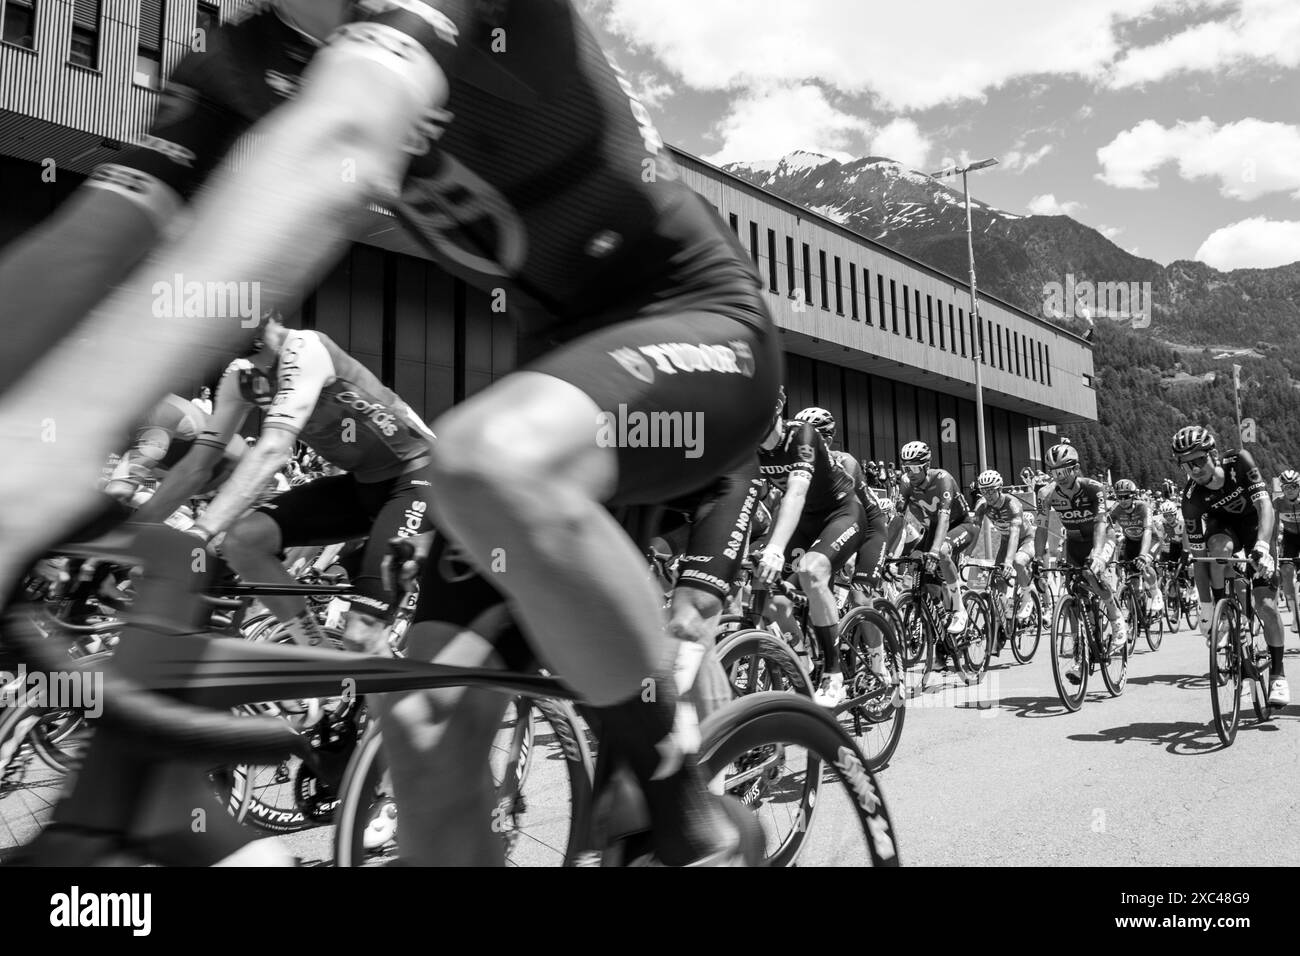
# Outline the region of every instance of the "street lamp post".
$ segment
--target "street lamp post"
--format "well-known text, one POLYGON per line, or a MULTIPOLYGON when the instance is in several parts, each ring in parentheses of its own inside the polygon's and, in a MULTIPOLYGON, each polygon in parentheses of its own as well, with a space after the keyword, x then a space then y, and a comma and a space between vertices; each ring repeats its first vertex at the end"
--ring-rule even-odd
POLYGON ((999 160, 990 158, 963 166, 950 167, 931 174, 933 178, 940 179, 961 174, 965 201, 966 227, 968 246, 970 312, 978 346, 972 350, 975 369, 975 381, 977 436, 979 467, 981 472, 987 469, 986 444, 983 404, 982 365, 984 342, 982 319, 979 315, 973 243, 971 204, 967 180, 967 173, 996 165, 999 160))

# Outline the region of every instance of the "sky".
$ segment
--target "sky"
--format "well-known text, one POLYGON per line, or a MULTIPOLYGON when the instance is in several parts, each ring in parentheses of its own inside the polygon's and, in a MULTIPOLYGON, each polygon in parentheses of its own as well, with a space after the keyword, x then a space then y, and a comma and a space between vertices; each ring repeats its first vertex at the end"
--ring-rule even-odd
POLYGON ((1271 267, 1300 260, 1300 0, 1172 0, 979 0, 975 2, 882 3, 872 0, 578 0, 613 60, 624 70, 666 142, 718 164, 775 159, 801 147, 843 160, 869 155, 886 156, 928 173, 954 162, 995 157, 1000 165, 971 175, 972 196, 1011 213, 1068 214, 1135 254, 1162 263, 1194 258, 1220 269, 1271 267))

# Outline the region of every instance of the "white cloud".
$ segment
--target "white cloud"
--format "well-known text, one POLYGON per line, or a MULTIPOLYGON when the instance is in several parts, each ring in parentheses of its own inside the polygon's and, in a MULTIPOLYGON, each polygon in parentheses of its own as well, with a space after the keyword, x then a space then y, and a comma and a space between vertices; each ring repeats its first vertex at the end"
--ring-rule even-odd
POLYGON ((1253 217, 1216 230, 1202 243, 1194 258, 1222 271, 1243 268, 1269 268, 1300 261, 1300 221, 1277 221, 1259 217, 1253 217))
POLYGON ((722 147, 705 159, 719 165, 737 161, 776 158, 800 148, 846 161, 862 150, 866 135, 872 130, 869 122, 839 110, 828 101, 823 91, 815 85, 806 84, 800 86, 757 89, 733 101, 726 116, 716 125, 715 130, 722 140, 722 147))
POLYGON ((672 85, 651 73, 644 72, 637 75, 632 82, 638 98, 647 108, 654 110, 661 108, 665 100, 673 96, 676 92, 672 85))
POLYGON ((1002 159, 1002 165, 1006 166, 1012 172, 1024 172, 1041 161, 1054 148, 1052 144, 1048 144, 1035 151, 1029 152, 1019 149, 1014 149, 1006 153, 1002 159))
POLYGON ((885 157, 896 160, 903 165, 923 170, 932 147, 932 141, 920 131, 915 121, 907 118, 896 118, 877 131, 871 141, 870 148, 871 154, 885 157))
POLYGON ((1220 72, 1249 62, 1292 69, 1300 65, 1300 5, 1293 0, 1241 0, 1224 11, 1225 18, 1197 24, 1153 44, 1127 51, 1114 63, 1108 77, 1109 86, 1120 88, 1161 80, 1183 72, 1195 71, 1220 72))
POLYGON ((1248 118, 1219 126, 1206 117, 1194 122, 1184 121, 1167 128, 1152 120, 1146 120, 1119 134, 1096 153, 1103 170, 1097 178, 1116 188, 1151 189, 1157 186, 1153 173, 1168 162, 1176 162, 1182 179, 1217 178, 1221 196, 1248 201, 1273 192, 1288 192, 1300 199, 1300 127, 1248 118))
POLYGON ((1084 3, 1051 4, 1033 0, 988 0, 974 7, 966 0, 934 0, 923 7, 910 4, 846 3, 842 0, 655 0, 605 0, 596 7, 605 28, 654 56, 691 88, 705 90, 746 89, 757 83, 804 83, 819 80, 846 92, 874 92, 888 110, 913 110, 979 96, 1019 77, 1078 76, 1099 79, 1121 51, 1114 24, 1149 12, 1169 0, 1090 0, 1084 3))
POLYGON ((1054 194, 1049 193, 1033 197, 1028 204, 1028 211, 1033 215, 1064 215, 1073 216, 1085 207, 1080 202, 1072 201, 1058 202, 1054 194))
POLYGON ((1117 236, 1124 232, 1124 228, 1110 226, 1102 224, 1096 227, 1097 231, 1110 240, 1114 241, 1117 236))

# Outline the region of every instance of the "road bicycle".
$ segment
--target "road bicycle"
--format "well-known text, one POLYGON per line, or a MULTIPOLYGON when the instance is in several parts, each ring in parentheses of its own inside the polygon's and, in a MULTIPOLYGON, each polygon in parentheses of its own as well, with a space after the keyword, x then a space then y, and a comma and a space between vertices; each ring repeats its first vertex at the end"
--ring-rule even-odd
POLYGON ((1086 695, 1089 677, 1094 667, 1099 665, 1105 686, 1112 697, 1119 697, 1123 692, 1127 681, 1128 641, 1113 647, 1108 639, 1111 626, 1102 611, 1101 600, 1091 582, 1096 580, 1089 569, 1068 567, 1062 570, 1065 592, 1058 603, 1052 620, 1051 643, 1054 681, 1062 702, 1070 713, 1081 708, 1086 695))
POLYGON ((1164 614, 1152 612, 1145 584, 1142 579, 1142 567, 1135 561, 1124 561, 1116 563, 1123 582, 1117 599, 1128 628, 1128 654, 1133 655, 1139 633, 1143 636, 1151 652, 1158 650, 1163 640, 1165 620, 1164 614))
POLYGON ((1199 615, 1199 604, 1195 585, 1184 565, 1166 561, 1156 563, 1160 585, 1164 598, 1164 616, 1171 633, 1176 633, 1179 629, 1179 618, 1185 620, 1187 628, 1195 629, 1199 615))
POLYGON ((919 668, 921 672, 916 691, 924 691, 936 666, 936 656, 940 649, 952 663, 960 679, 967 685, 979 682, 987 666, 992 629, 992 617, 986 596, 971 590, 964 591, 963 603, 969 621, 960 634, 951 634, 948 629, 953 612, 945 607, 942 595, 943 580, 925 559, 906 557, 887 560, 886 564, 904 570, 904 590, 895 603, 902 623, 901 642, 904 669, 913 674, 919 668))
POLYGON ((1031 661, 1039 645, 1044 627, 1044 615, 1042 599, 1038 591, 1036 580, 1031 581, 1031 587, 1025 588, 1015 582, 1000 567, 991 569, 989 587, 985 593, 991 607, 992 626, 994 635, 989 656, 997 656, 1003 646, 1009 644, 1016 661, 1022 664, 1031 661), (1010 603, 1006 600, 1005 589, 1010 583, 1013 589, 1010 603))
POLYGON ((1242 683, 1249 681, 1253 707, 1258 722, 1263 723, 1271 719, 1268 691, 1271 671, 1271 654, 1260 629, 1242 625, 1252 608, 1253 595, 1249 587, 1243 589, 1232 585, 1245 580, 1248 562, 1240 559, 1196 556, 1194 561, 1225 566, 1225 596, 1216 602, 1210 618, 1208 635, 1209 659, 1209 680, 1214 727, 1224 747, 1232 746, 1240 722, 1242 683))
MULTIPOLYGON (((204 808, 212 800, 207 775, 213 767, 239 763, 273 763, 292 753, 313 767, 319 764, 308 742, 282 719, 229 716, 228 708, 264 701, 384 693, 459 686, 484 688, 546 700, 573 700, 574 694, 556 676, 459 667, 209 636, 204 627, 201 596, 208 575, 190 570, 194 538, 159 525, 124 531, 89 550, 144 567, 137 598, 115 656, 103 664, 104 710, 69 793, 58 803, 52 823, 21 853, 21 862, 57 865, 90 865, 120 856, 172 865, 207 864, 246 842, 244 833, 219 832, 226 814, 209 815, 206 832, 184 831, 161 840, 143 828, 142 808, 158 798, 170 806, 204 808)), ((768 865, 788 865, 801 861, 897 866, 898 854, 889 813, 874 778, 853 741, 833 718, 796 694, 755 693, 722 708, 702 722, 701 762, 729 793, 750 759, 783 747, 788 776, 828 776, 837 786, 821 786, 816 805, 791 819, 788 832, 766 833, 768 865), (829 805, 841 807, 852 829, 818 834, 815 817, 829 805)), ((564 864, 623 861, 619 848, 604 841, 594 808, 601 795, 586 800, 581 794, 570 798, 568 833, 556 839, 556 854, 564 864)), ((9 613, 4 635, 23 657, 52 672, 62 664, 23 614, 9 613)), ((338 828, 366 820, 372 807, 357 748, 336 816, 338 828)), ((786 791, 777 788, 765 802, 779 805, 786 791)))

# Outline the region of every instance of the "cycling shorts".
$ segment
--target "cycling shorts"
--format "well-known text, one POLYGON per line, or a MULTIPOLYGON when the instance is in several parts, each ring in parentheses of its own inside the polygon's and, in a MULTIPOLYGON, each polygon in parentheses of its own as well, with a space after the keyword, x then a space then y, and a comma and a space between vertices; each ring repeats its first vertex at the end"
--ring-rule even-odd
POLYGON ((878 581, 883 567, 888 536, 888 520, 883 513, 878 513, 875 519, 866 526, 864 542, 858 550, 853 578, 854 583, 860 585, 873 585, 878 581))
POLYGON ((394 612, 393 593, 382 586, 381 564, 387 552, 389 538, 416 535, 431 530, 431 486, 421 470, 379 482, 361 483, 349 474, 324 477, 289 490, 254 509, 272 519, 279 529, 282 547, 330 544, 359 537, 368 537, 353 583, 357 593, 350 598, 353 608, 383 620, 390 620, 394 612))
MULTIPOLYGON (((954 561, 976 541, 978 533, 978 527, 968 516, 967 520, 949 529, 945 536, 945 542, 951 546, 951 555, 954 561)), ((935 526, 932 522, 915 547, 916 551, 929 552, 933 547, 935 526)))
POLYGON ((699 500, 669 503, 661 535, 672 544, 680 559, 676 587, 702 590, 725 602, 739 574, 751 525, 764 485, 759 476, 758 458, 752 457, 747 464, 717 480, 705 494, 692 497, 699 500), (675 531, 670 528, 675 521, 679 526, 675 531))
MULTIPOLYGON (((1032 533, 1027 536, 1023 535, 1017 546, 1016 554, 1024 554, 1028 560, 1032 560, 1036 555, 1035 537, 1032 533)), ((1007 561, 1009 540, 1007 535, 1003 534, 995 560, 995 565, 1002 565, 1007 561)))
POLYGON ((829 560, 832 573, 838 572, 861 547, 867 532, 862 506, 855 496, 849 494, 834 511, 809 514, 803 514, 787 548, 787 559, 793 571, 803 553, 819 553, 829 560))
POLYGON ((1281 539, 1280 557, 1293 559, 1300 556, 1300 531, 1292 531, 1282 530, 1281 539))

